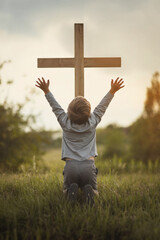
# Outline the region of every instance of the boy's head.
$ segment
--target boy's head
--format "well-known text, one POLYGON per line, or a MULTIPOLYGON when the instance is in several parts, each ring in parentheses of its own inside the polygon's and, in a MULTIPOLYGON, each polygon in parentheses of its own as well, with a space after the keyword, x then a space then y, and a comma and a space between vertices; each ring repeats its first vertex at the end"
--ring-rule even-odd
POLYGON ((68 107, 68 116, 70 120, 74 123, 78 124, 82 124, 88 121, 88 119, 90 116, 91 110, 91 106, 89 102, 83 97, 81 96, 77 96, 79 97, 75 97, 71 102, 68 107))

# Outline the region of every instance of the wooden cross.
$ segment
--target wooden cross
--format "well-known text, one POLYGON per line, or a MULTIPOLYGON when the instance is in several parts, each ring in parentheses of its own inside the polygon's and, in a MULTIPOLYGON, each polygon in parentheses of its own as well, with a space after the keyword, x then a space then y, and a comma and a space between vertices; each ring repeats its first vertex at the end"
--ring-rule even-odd
POLYGON ((113 57, 111 58, 107 57, 103 58, 88 58, 84 57, 84 53, 83 34, 83 24, 77 24, 77 22, 74 26, 75 30, 74 32, 75 36, 74 38, 75 44, 75 57, 73 58, 38 58, 38 68, 58 68, 60 67, 75 68, 75 96, 84 96, 84 68, 87 67, 121 67, 121 58, 117 57, 113 57))

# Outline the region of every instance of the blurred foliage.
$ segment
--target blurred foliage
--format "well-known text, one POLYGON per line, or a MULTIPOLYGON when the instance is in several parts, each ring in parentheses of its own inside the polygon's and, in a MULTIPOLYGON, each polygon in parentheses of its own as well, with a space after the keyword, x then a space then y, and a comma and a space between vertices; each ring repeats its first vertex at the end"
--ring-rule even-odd
MULTIPOLYGON (((15 171, 19 169, 23 164, 27 164, 29 166, 33 166, 33 161, 37 161, 42 157, 40 156, 44 153, 45 145, 51 141, 51 133, 44 131, 37 131, 32 128, 32 124, 35 122, 35 118, 32 114, 26 117, 25 118, 21 112, 25 104, 16 104, 8 103, 7 98, 9 96, 6 96, 4 102, 1 98, 0 109, 0 170, 10 170, 15 171)), ((11 80, 4 83, 0 76, 2 86, 6 89, 8 84, 12 84, 13 82, 11 80)), ((11 61, 5 61, 0 64, 0 70, 3 68, 4 64, 11 61)), ((2 87, 1 85, 1 91, 2 87)))
POLYGON ((106 127, 107 128, 101 129, 97 129, 97 144, 105 146, 104 150, 103 151, 102 158, 112 158, 116 155, 120 157, 124 157, 129 148, 129 129, 120 127, 115 124, 111 124, 106 127))
POLYGON ((153 75, 151 82, 151 86, 147 88, 146 99, 144 105, 144 116, 147 118, 151 118, 156 116, 160 116, 160 73, 156 72, 153 75))
POLYGON ((21 164, 33 165, 33 160, 36 156, 36 161, 38 161, 44 151, 44 146, 50 142, 51 138, 51 132, 42 132, 44 131, 38 132, 31 128, 31 123, 34 117, 30 116, 26 118, 21 114, 21 110, 23 106, 18 106, 16 109, 12 106, 8 106, 6 102, 4 105, 0 105, 0 117, 1 115, 0 122, 0 166, 1 170, 8 169, 13 171, 18 170, 21 164), (27 132, 26 130, 27 127, 27 132))
POLYGON ((160 73, 156 72, 155 74, 154 72, 151 82, 151 86, 147 88, 146 97, 146 99, 144 105, 144 110, 141 116, 132 124, 131 129, 131 152, 133 157, 137 160, 141 160, 144 162, 160 160, 160 73))

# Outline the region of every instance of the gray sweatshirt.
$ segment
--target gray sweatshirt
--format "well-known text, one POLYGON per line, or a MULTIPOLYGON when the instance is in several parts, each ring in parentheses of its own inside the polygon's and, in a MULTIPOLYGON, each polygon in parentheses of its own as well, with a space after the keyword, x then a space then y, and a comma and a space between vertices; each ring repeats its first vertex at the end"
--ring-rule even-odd
POLYGON ((79 125, 71 122, 67 114, 62 108, 56 100, 51 92, 48 92, 45 96, 49 103, 52 108, 52 110, 56 116, 59 123, 63 131, 62 144, 62 154, 61 159, 65 161, 65 158, 69 158, 74 159, 78 161, 82 161, 87 159, 93 156, 96 157, 98 156, 97 152, 96 141, 96 128, 105 112, 114 95, 109 92, 107 93, 91 114, 87 122, 84 124, 79 125))

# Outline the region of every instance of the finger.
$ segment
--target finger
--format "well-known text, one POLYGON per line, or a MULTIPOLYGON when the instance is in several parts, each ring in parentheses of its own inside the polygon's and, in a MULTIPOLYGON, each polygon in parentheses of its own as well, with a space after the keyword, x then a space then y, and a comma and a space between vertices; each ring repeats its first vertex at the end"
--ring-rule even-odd
POLYGON ((47 86, 49 86, 50 82, 51 81, 47 80, 47 86))
POLYGON ((125 81, 119 81, 118 83, 117 81, 117 86, 121 86, 124 82, 125 81))
POLYGON ((39 77, 38 80, 42 83, 41 79, 39 77))
POLYGON ((119 83, 123 81, 123 78, 122 78, 117 82, 119 83))
POLYGON ((37 81, 36 80, 36 84, 40 86, 42 86, 42 84, 37 81))
POLYGON ((116 84, 119 78, 118 76, 117 79, 116 78, 115 82, 116 84))
POLYGON ((41 84, 41 82, 39 81, 35 81, 39 84, 41 84))
POLYGON ((35 86, 40 88, 40 86, 36 85, 35 86))
POLYGON ((123 80, 120 84, 119 82, 119 86, 123 84, 124 82, 123 80))
POLYGON ((118 88, 122 88, 126 85, 124 85, 118 88))
POLYGON ((43 83, 46 83, 44 78, 42 76, 43 83))

